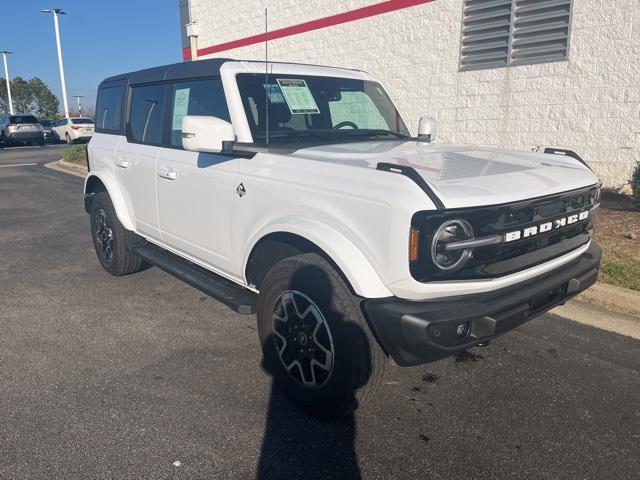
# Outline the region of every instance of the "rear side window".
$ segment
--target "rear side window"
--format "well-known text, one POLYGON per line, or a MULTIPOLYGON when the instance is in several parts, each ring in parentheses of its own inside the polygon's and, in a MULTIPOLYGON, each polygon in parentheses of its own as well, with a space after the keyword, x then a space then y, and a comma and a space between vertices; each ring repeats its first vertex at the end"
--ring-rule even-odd
POLYGON ((104 130, 122 131, 122 100, 123 86, 117 86, 115 87, 109 87, 100 89, 98 96, 96 108, 96 128, 104 130))
POLYGON ((19 115, 17 116, 11 116, 10 118, 10 122, 8 123, 17 124, 33 124, 38 123, 38 122, 37 118, 31 115, 19 115))
POLYGON ((129 134, 131 139, 136 142, 158 145, 162 143, 162 127, 165 85, 148 85, 144 86, 132 87, 129 122, 129 134))
POLYGON ((182 119, 187 115, 212 116, 228 121, 230 119, 221 79, 206 79, 204 80, 195 80, 175 83, 170 86, 171 94, 170 145, 178 147, 182 147, 182 119))

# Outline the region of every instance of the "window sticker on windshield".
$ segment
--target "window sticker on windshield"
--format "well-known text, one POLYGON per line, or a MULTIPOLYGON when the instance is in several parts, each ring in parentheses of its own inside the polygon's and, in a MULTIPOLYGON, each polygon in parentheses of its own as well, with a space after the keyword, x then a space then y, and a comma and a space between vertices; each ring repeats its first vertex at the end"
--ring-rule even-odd
POLYGON ((288 106, 292 114, 319 114, 320 112, 316 103, 304 79, 276 79, 288 106))
POLYGON ((182 119, 187 115, 188 111, 190 91, 190 88, 185 88, 181 89, 176 89, 174 97, 173 116, 172 126, 172 130, 182 130, 182 119))
POLYGON ((278 84, 262 84, 267 92, 268 97, 271 104, 281 103, 285 103, 285 99, 278 84))

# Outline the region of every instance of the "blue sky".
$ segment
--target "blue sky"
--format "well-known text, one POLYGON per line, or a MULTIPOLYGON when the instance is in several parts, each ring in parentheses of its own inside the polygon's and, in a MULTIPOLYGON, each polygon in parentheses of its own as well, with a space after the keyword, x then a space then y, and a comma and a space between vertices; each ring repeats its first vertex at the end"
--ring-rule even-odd
MULTIPOLYGON (((7 0, 2 7, 0 18, 0 49, 15 52, 8 57, 10 77, 21 76, 27 79, 37 76, 50 86, 62 102, 52 15, 40 13, 41 8, 62 8, 68 14, 59 17, 67 93, 72 111, 73 95, 84 95, 83 104, 94 104, 97 86, 101 80, 109 76, 133 70, 182 61, 178 0, 7 0)), ((4 77, 4 71, 0 62, 0 77, 4 77)))

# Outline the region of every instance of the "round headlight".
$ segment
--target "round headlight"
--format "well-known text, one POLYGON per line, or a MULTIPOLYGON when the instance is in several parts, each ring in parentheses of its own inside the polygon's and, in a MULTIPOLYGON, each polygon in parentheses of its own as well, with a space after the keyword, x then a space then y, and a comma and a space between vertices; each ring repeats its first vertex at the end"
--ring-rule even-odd
POLYGON ((445 222, 437 229, 433 237, 431 248, 431 253, 433 262, 440 270, 449 271, 461 268, 472 258, 473 250, 469 248, 452 249, 448 250, 447 245, 455 242, 459 242, 474 239, 474 234, 473 229, 467 221, 460 219, 454 219, 445 222))

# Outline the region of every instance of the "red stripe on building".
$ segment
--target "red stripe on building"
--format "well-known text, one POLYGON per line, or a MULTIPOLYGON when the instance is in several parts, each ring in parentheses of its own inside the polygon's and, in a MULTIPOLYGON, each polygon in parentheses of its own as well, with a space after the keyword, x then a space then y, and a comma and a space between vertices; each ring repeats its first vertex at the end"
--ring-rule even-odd
MULTIPOLYGON (((371 17, 394 11, 431 2, 435 0, 389 0, 377 4, 371 5, 350 11, 279 29, 260 34, 247 37, 216 45, 198 49, 198 56, 202 56, 246 46, 264 42, 266 40, 274 40, 307 32, 371 17)), ((191 59, 191 49, 188 47, 183 49, 183 59, 191 59)))

